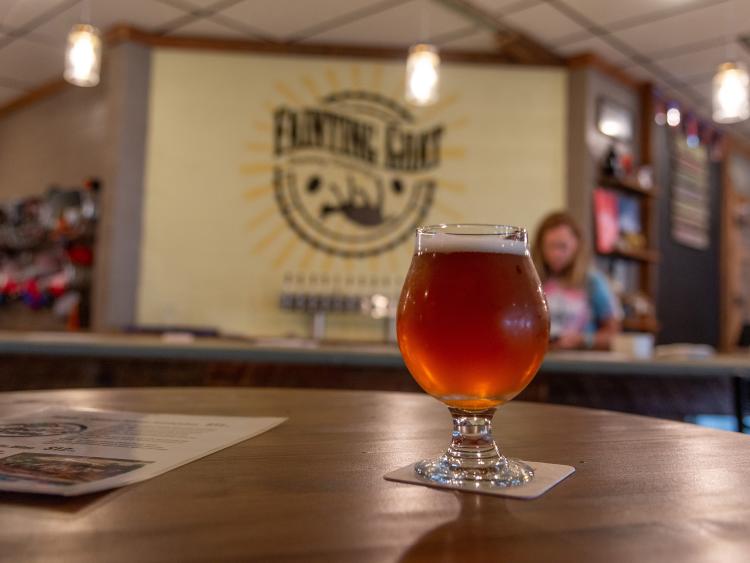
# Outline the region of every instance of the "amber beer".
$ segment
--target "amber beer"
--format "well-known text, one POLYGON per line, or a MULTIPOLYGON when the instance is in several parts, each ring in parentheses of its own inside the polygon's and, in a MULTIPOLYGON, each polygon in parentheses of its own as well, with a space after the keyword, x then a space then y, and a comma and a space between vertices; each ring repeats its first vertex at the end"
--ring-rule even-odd
POLYGON ((474 234, 452 233, 440 227, 419 230, 417 248, 405 281, 399 305, 397 325, 399 345, 406 364, 414 378, 425 391, 450 406, 470 410, 482 410, 507 402, 525 388, 537 372, 547 348, 549 333, 549 316, 538 277, 528 253, 525 231, 495 234, 479 227, 474 234))

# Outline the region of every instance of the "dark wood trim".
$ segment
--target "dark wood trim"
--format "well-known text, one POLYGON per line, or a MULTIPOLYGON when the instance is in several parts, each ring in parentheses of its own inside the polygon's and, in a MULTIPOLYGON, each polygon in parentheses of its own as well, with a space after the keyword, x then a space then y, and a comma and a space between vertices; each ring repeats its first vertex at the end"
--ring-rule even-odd
POLYGON ((728 133, 730 134, 725 134, 724 144, 722 152, 725 159, 731 152, 739 153, 746 159, 750 160, 750 145, 743 139, 728 133))
MULTIPOLYGON (((652 83, 642 83, 639 88, 640 122, 639 127, 640 149, 640 166, 652 166, 652 173, 655 179, 653 144, 654 112, 654 89, 652 83)), ((642 202, 642 224, 648 240, 654 246, 659 247, 659 203, 656 197, 659 191, 656 186, 652 186, 650 193, 651 198, 642 202)), ((659 269, 653 261, 641 269, 641 284, 655 309, 659 296, 659 269)))
MULTIPOLYGON (((374 59, 405 59, 408 50, 406 47, 400 48, 347 45, 315 44, 279 43, 249 40, 221 39, 197 36, 166 36, 147 33, 131 26, 118 26, 109 31, 107 37, 109 45, 127 41, 135 42, 152 46, 173 48, 244 52, 267 54, 311 56, 371 58, 374 59)), ((487 64, 519 64, 518 60, 500 51, 494 52, 463 51, 445 50, 440 53, 441 59, 446 62, 453 62, 487 64)), ((563 62, 546 61, 538 61, 534 64, 552 65, 556 66, 563 62)))
POLYGON ((587 52, 567 58, 566 63, 569 68, 574 69, 585 67, 594 68, 600 72, 627 87, 633 89, 640 89, 643 83, 633 77, 623 70, 605 60, 596 54, 587 52))
POLYGON ((60 78, 46 83, 41 86, 18 97, 5 104, 0 106, 0 120, 7 115, 30 105, 40 100, 53 95, 67 88, 69 85, 64 79, 60 78))
POLYGON ((640 107, 640 161, 641 165, 651 165, 653 161, 652 138, 652 129, 654 121, 654 97, 653 84, 646 82, 639 85, 640 107))
MULTIPOLYGON (((286 44, 269 43, 240 40, 228 40, 197 37, 176 37, 154 36, 143 42, 151 46, 186 49, 247 52, 274 55, 286 55, 340 57, 395 60, 405 60, 408 52, 407 48, 387 48, 356 46, 286 44)), ((455 51, 440 51, 440 57, 443 62, 475 63, 482 64, 515 64, 514 60, 500 53, 455 51)))
POLYGON ((726 135, 722 141, 723 166, 721 198, 721 220, 719 272, 720 296, 720 351, 725 352, 735 351, 737 347, 737 337, 742 324, 742 305, 737 299, 744 299, 749 292, 743 292, 741 273, 742 246, 736 220, 737 210, 750 203, 748 199, 736 191, 729 167, 732 157, 738 157, 750 160, 750 146, 737 138, 726 135))

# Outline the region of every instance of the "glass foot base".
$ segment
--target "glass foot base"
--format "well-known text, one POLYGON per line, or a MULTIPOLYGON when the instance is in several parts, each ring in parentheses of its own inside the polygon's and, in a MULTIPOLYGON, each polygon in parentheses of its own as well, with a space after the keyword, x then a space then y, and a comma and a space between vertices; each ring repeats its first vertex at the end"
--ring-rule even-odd
POLYGON ((415 472, 422 477, 438 483, 449 485, 461 485, 468 482, 498 487, 509 487, 521 485, 530 481, 534 478, 534 470, 528 465, 518 460, 505 458, 501 456, 488 463, 457 464, 450 456, 446 454, 434 460, 423 460, 415 464, 415 472))

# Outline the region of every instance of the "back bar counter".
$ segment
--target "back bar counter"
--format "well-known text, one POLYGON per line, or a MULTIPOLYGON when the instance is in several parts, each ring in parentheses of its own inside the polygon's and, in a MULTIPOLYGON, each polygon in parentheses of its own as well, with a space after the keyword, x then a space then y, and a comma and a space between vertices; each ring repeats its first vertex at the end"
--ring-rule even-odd
MULTIPOLYGON (((320 343, 308 340, 273 338, 246 340, 211 338, 193 338, 183 335, 167 337, 105 334, 0 332, 0 390, 116 386, 246 386, 307 387, 414 391, 419 390, 406 370, 396 345, 375 343, 320 343)), ((548 354, 538 375, 519 399, 603 408, 676 419, 698 414, 732 414, 742 423, 750 372, 750 355, 720 355, 703 359, 633 359, 611 353, 593 352, 555 352, 548 354)))

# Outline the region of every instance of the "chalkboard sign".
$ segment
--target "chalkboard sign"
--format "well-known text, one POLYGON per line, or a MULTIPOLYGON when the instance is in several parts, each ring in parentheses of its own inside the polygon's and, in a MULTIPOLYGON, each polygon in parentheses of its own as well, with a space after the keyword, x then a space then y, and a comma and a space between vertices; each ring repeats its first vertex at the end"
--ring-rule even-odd
POLYGON ((700 145, 691 148, 685 135, 678 133, 673 136, 673 168, 671 192, 671 233, 675 242, 694 249, 705 250, 709 247, 710 217, 710 200, 708 174, 708 156, 706 148, 700 145))

